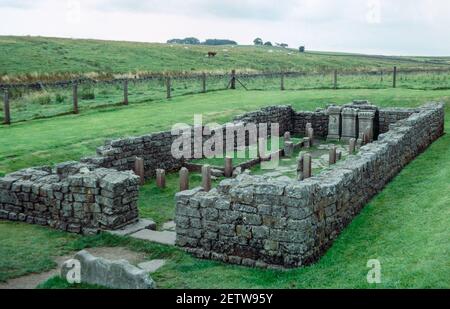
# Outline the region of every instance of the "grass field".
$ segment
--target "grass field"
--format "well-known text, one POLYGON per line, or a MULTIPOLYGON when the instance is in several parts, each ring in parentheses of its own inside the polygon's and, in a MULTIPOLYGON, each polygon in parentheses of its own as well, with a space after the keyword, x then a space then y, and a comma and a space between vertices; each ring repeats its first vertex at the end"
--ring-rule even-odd
MULTIPOLYGON (((244 71, 267 71, 292 70, 308 72, 307 76, 284 80, 287 91, 280 92, 279 77, 252 79, 242 78, 242 82, 251 90, 221 91, 229 83, 226 78, 208 79, 208 93, 200 94, 200 80, 173 80, 173 98, 166 101, 163 81, 130 84, 130 106, 121 106, 122 85, 82 85, 79 90, 81 114, 28 121, 0 127, 0 176, 26 167, 58 163, 91 155, 106 139, 166 130, 176 123, 192 123, 194 113, 202 113, 205 122, 226 122, 238 114, 274 104, 291 104, 296 110, 314 110, 329 103, 343 104, 355 99, 367 99, 379 106, 418 106, 431 99, 447 102, 446 113, 450 112, 450 79, 448 74, 399 74, 398 89, 391 89, 392 80, 389 74, 350 74, 339 77, 338 90, 332 90, 332 76, 315 72, 334 69, 342 71, 389 70, 395 65, 408 69, 443 68, 450 66, 450 58, 402 57, 389 57, 311 52, 301 54, 293 50, 263 47, 231 46, 212 47, 157 44, 21 37, 0 37, 0 81, 24 81, 69 78, 76 74, 100 73, 109 75, 117 73, 178 71, 199 72, 227 72, 235 67, 244 71), (212 60, 204 56, 209 50, 218 51, 218 56, 212 60)), ((83 237, 25 224, 0 221, 0 281, 35 272, 43 272, 54 267, 53 257, 67 254, 87 247, 122 246, 144 253, 148 259, 161 258, 168 259, 168 264, 153 276, 160 288, 259 288, 366 287, 367 260, 378 257, 382 264, 382 284, 375 287, 450 287, 450 275, 448 231, 450 213, 449 176, 450 139, 447 134, 410 165, 372 201, 343 233, 323 258, 315 266, 283 272, 245 268, 195 259, 175 248, 101 234, 94 237, 83 237)), ((71 89, 47 89, 40 92, 11 93, 13 121, 52 116, 71 112, 71 89)), ((151 181, 141 188, 139 206, 141 216, 154 219, 159 225, 174 218, 173 196, 178 189, 177 174, 168 174, 166 189, 160 189, 151 181)), ((66 283, 56 277, 39 286, 45 288, 71 288, 66 283)), ((191 187, 200 184, 200 175, 190 174, 191 187)), ((75 286, 82 289, 90 286, 75 286)))
POLYGON ((291 70, 312 72, 332 69, 355 70, 363 70, 379 68, 391 68, 396 65, 406 68, 441 67, 448 67, 450 63, 450 57, 435 58, 431 57, 390 57, 332 53, 307 52, 301 55, 296 49, 285 49, 273 47, 234 46, 192 46, 146 43, 100 41, 94 40, 56 39, 57 38, 0 36, 0 76, 12 78, 19 76, 23 79, 44 78, 52 78, 55 73, 65 76, 71 73, 79 74, 92 72, 103 73, 122 73, 146 71, 151 72, 174 71, 228 71, 232 69, 240 69, 266 71, 291 70), (219 54, 214 58, 206 58, 207 51, 215 51, 219 54))
MULTIPOLYGON (((18 223, 0 222, 0 281, 27 273, 44 271, 54 266, 51 257, 87 247, 110 246, 123 246, 145 253, 148 258, 164 258, 169 260, 168 264, 153 276, 160 288, 304 288, 385 287, 389 288, 450 287, 450 272, 448 230, 450 214, 450 200, 448 180, 450 176, 450 137, 445 135, 408 166, 373 200, 341 235, 324 257, 314 266, 284 272, 243 268, 210 261, 197 260, 177 249, 128 239, 103 235, 88 237, 70 235, 45 228, 18 223), (377 258, 382 262, 382 285, 370 286, 366 283, 367 260, 377 258)), ((292 104, 296 109, 311 110, 331 102, 345 103, 355 99, 368 99, 380 106, 418 106, 429 100, 441 100, 447 103, 446 112, 450 112, 450 91, 426 91, 399 89, 378 90, 342 90, 267 92, 226 91, 176 98, 169 102, 165 101, 138 104, 98 111, 92 110, 77 116, 73 115, 21 123, 0 128, 1 159, 0 164, 2 173, 33 165, 48 164, 90 155, 105 138, 139 134, 167 129, 175 122, 193 123, 193 111, 202 111, 207 121, 225 122, 236 114, 272 104, 292 104)), ((176 190, 177 183, 175 175, 169 175, 167 189, 162 193, 152 182, 142 188, 139 207, 143 216, 150 217, 161 223, 173 217, 173 194, 176 190)), ((41 286, 45 288, 69 287, 56 277, 41 286)), ((200 182, 194 174, 190 181, 194 185, 200 182)))
MULTIPOLYGON (((196 77, 188 78, 182 77, 172 78, 172 97, 202 93, 202 81, 198 72, 220 73, 224 75, 209 74, 206 83, 207 92, 226 89, 230 80, 230 69, 237 69, 238 73, 261 71, 267 72, 296 71, 304 74, 286 76, 284 84, 285 90, 334 89, 334 69, 338 70, 337 88, 342 89, 384 89, 391 88, 393 84, 393 67, 398 66, 397 87, 407 89, 438 90, 450 89, 450 57, 400 57, 336 53, 312 52, 300 53, 294 49, 286 49, 273 47, 237 46, 194 46, 145 43, 63 39, 35 37, 22 37, 0 36, 0 83, 5 83, 68 80, 84 75, 95 80, 105 77, 110 79, 119 74, 124 74, 130 78, 129 89, 129 100, 131 104, 145 102, 163 100, 166 96, 165 78, 141 81, 132 79, 138 73, 197 73, 196 77), (204 57, 211 50, 218 51, 218 56, 214 58, 204 57), (438 69, 444 71, 436 72, 429 69, 438 69)), ((9 89, 12 122, 16 122, 62 115, 73 112, 71 85, 63 87, 46 85, 38 90, 22 87, 9 89)), ((95 83, 86 82, 79 85, 79 104, 82 111, 118 105, 123 101, 123 83, 95 83)), ((239 77, 240 82, 249 90, 280 90, 281 86, 280 76, 269 75, 257 77, 239 77)), ((3 104, 0 104, 0 122, 3 122, 3 104)), ((242 85, 238 82, 238 87, 242 89, 242 85)))
POLYGON ((398 89, 364 90, 287 91, 283 92, 277 91, 226 91, 179 97, 173 99, 169 101, 163 100, 125 106, 118 106, 97 110, 87 110, 79 115, 70 115, 59 117, 14 124, 10 126, 0 126, 0 175, 23 168, 31 166, 52 164, 70 160, 77 160, 84 156, 93 155, 96 147, 101 146, 105 139, 130 135, 136 135, 170 129, 175 123, 187 123, 192 125, 194 112, 201 111, 205 122, 216 122, 223 123, 231 119, 235 115, 273 104, 292 104, 295 109, 302 110, 313 110, 318 106, 323 107, 329 103, 346 103, 354 99, 367 99, 380 106, 418 106, 428 100, 443 100, 448 102, 450 95, 450 90, 429 91, 398 89))

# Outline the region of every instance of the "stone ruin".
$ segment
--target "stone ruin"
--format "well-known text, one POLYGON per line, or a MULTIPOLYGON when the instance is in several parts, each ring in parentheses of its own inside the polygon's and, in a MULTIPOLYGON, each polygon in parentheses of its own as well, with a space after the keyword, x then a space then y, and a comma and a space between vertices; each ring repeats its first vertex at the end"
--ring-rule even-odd
MULTIPOLYGON (((242 265, 262 267, 295 267, 310 264, 317 260, 370 199, 376 194, 407 164, 444 133, 444 104, 432 103, 413 109, 378 108, 366 101, 356 101, 343 106, 329 106, 327 110, 319 109, 313 112, 296 111, 290 106, 272 106, 236 117, 232 124, 238 126, 248 123, 280 123, 280 135, 307 136, 314 131, 314 138, 354 142, 358 140, 359 152, 334 164, 319 174, 302 180, 243 174, 223 181, 208 193, 201 188, 180 192, 176 197, 176 220, 177 245, 198 257, 242 265)), ((75 233, 92 234, 104 230, 117 230, 138 220, 137 200, 142 180, 156 177, 156 171, 177 172, 189 163, 184 158, 176 159, 171 156, 171 146, 176 137, 169 132, 160 132, 142 136, 110 140, 97 149, 97 155, 74 162, 63 163, 56 166, 25 169, 0 178, 0 219, 43 225, 75 233), (138 162, 140 178, 134 174, 138 162)), ((308 145, 314 141, 306 137, 303 145, 308 145)))
MULTIPOLYGON (((234 179, 223 180, 213 191, 205 192, 200 188, 176 194, 177 245, 199 258, 211 259, 228 263, 254 267, 298 267, 316 262, 330 246, 339 234, 352 220, 372 197, 381 191, 388 182, 406 165, 444 133, 444 109, 442 104, 428 104, 417 109, 379 109, 365 102, 354 102, 343 107, 331 106, 326 115, 320 111, 309 114, 308 121, 315 127, 325 127, 321 134, 331 139, 350 139, 361 138, 360 132, 376 141, 360 147, 359 152, 331 166, 317 175, 302 181, 243 174, 234 179), (327 116, 327 126, 324 122, 327 116)), ((294 116, 290 128, 295 132, 302 132, 295 123, 305 123, 294 116)))

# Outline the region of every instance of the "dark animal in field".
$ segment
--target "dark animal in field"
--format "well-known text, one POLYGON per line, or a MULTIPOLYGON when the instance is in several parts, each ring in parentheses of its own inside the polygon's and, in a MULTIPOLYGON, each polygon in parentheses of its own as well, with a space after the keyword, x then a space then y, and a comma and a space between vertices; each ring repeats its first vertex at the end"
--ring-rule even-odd
POLYGON ((208 52, 208 56, 209 58, 214 57, 217 55, 217 52, 208 52))

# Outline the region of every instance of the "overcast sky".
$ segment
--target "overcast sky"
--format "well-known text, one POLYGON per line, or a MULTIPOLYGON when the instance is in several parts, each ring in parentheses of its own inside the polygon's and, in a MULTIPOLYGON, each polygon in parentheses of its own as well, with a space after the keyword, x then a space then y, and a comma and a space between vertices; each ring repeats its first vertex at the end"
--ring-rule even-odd
POLYGON ((194 36, 200 39, 213 38, 224 38, 236 40, 240 44, 251 44, 255 37, 260 37, 267 41, 288 43, 292 47, 303 45, 312 50, 358 52, 376 54, 415 55, 450 55, 450 1, 446 0, 139 0, 0 0, 0 35, 35 35, 61 37, 88 38, 153 42, 164 42, 168 39, 178 37, 194 36))

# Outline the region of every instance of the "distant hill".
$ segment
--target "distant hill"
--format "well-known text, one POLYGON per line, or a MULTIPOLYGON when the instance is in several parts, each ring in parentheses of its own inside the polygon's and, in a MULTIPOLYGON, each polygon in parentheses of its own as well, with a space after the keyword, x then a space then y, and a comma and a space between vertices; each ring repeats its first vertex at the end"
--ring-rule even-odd
POLYGON ((268 46, 210 46, 128 42, 36 37, 24 37, 0 36, 0 76, 3 80, 7 80, 6 76, 21 76, 27 80, 45 77, 51 78, 55 73, 63 75, 67 73, 74 74, 95 72, 100 73, 156 72, 177 71, 228 71, 232 69, 255 71, 268 71, 291 70, 308 72, 335 69, 351 71, 356 70, 369 70, 383 68, 390 69, 395 65, 404 68, 417 68, 450 67, 450 57, 435 58, 431 57, 394 57, 322 52, 312 52, 300 53, 295 49, 287 49, 268 46), (217 52, 217 56, 213 58, 206 57, 209 51, 217 52))

